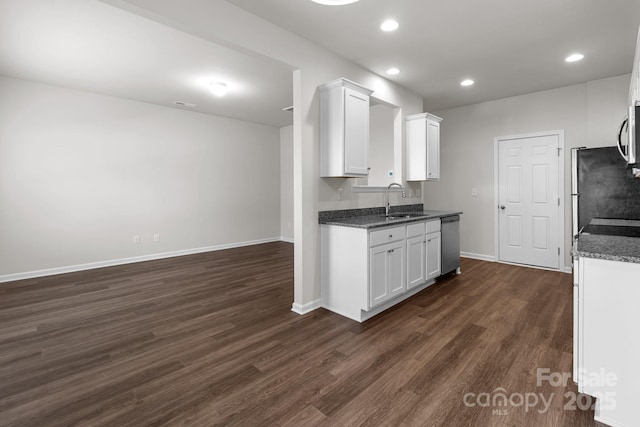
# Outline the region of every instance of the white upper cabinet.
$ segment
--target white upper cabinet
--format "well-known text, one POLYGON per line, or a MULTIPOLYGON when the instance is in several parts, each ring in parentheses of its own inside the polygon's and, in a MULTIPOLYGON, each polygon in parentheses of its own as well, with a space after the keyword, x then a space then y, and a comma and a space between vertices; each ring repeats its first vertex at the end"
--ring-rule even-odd
POLYGON ((321 177, 359 177, 368 175, 369 167, 369 96, 374 92, 344 78, 319 86, 321 125, 320 129, 321 145, 321 177))
POLYGON ((405 117, 406 127, 406 146, 407 164, 406 181, 414 181, 438 180, 440 176, 440 126, 441 118, 428 113, 422 113, 405 117))

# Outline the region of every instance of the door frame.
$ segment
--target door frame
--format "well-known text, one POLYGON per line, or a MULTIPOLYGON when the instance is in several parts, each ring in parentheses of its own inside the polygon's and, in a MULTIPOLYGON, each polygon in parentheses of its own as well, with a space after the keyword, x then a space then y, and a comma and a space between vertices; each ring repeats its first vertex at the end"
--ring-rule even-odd
POLYGON ((549 268, 523 264, 515 264, 523 266, 548 270, 565 272, 565 207, 565 158, 564 129, 539 132, 494 137, 494 233, 495 261, 507 264, 513 264, 505 261, 501 261, 500 252, 499 201, 499 145, 501 141, 532 138, 548 136, 558 136, 559 152, 558 159, 558 193, 560 200, 560 204, 558 208, 558 243, 560 250, 558 269, 549 268))

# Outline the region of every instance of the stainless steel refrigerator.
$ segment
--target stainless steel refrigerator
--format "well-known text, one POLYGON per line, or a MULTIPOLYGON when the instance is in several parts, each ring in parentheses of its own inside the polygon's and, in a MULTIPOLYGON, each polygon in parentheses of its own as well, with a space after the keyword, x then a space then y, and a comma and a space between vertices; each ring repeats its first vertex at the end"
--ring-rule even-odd
POLYGON ((594 234, 623 235, 640 236, 640 227, 629 227, 640 218, 640 179, 635 178, 625 160, 619 155, 618 147, 587 148, 572 149, 572 225, 573 237, 580 232, 594 234))

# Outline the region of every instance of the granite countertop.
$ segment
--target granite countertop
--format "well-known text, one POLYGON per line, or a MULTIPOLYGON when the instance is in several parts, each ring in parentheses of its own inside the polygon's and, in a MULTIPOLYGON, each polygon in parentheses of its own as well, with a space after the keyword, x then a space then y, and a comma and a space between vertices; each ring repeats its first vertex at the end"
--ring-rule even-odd
POLYGON ((367 229, 371 229, 402 224, 407 223, 416 222, 462 214, 462 212, 456 211, 425 210, 422 204, 413 205, 395 206, 389 211, 392 218, 385 217, 385 211, 383 207, 377 208, 369 208, 331 211, 323 211, 319 212, 319 224, 332 225, 367 229))
POLYGON ((640 220, 627 219, 593 218, 581 231, 574 245, 572 252, 574 256, 635 263, 640 263, 640 220))
POLYGON ((573 254, 579 257, 584 257, 626 262, 640 263, 640 238, 636 237, 615 236, 609 235, 581 234, 578 238, 573 250, 573 254))

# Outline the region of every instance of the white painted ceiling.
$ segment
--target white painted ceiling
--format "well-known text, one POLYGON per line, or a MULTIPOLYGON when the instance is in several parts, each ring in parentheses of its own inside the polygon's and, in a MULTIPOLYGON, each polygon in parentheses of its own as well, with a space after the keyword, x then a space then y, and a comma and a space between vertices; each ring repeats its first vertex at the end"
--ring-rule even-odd
MULTIPOLYGON (((450 0, 362 0, 350 5, 333 7, 320 5, 307 0, 225 0, 308 39, 422 95, 425 102, 425 111, 434 111, 558 87, 631 72, 640 14, 640 0, 450 0), (384 33, 379 30, 380 22, 391 17, 399 21, 400 27, 395 33, 384 33), (582 62, 566 64, 563 59, 575 50, 586 54, 582 62), (475 79, 475 86, 461 88, 458 83, 465 78, 475 79), (392 66, 401 68, 398 76, 385 76, 385 70, 392 66)), ((292 104, 292 71, 283 64, 213 43, 97 0, 0 0, 0 74, 173 107, 176 100, 195 104, 194 111, 277 126, 292 124, 292 114, 281 109, 292 104), (224 80, 231 90, 225 98, 214 98, 206 88, 212 80, 224 80)))
POLYGON ((177 108, 173 101, 183 101, 195 104, 193 111, 277 126, 292 124, 292 114, 281 109, 292 105, 293 94, 292 71, 284 65, 262 58, 247 55, 193 36, 95 0, 0 0, 0 74, 7 76, 84 90, 177 108), (229 89, 227 96, 216 99, 207 89, 212 80, 226 81, 229 89))
POLYGON ((364 67, 423 95, 425 111, 434 111, 585 82, 591 80, 630 73, 640 19, 640 2, 636 0, 363 0, 346 6, 323 6, 307 0, 226 0, 231 3, 339 54, 364 67), (383 33, 379 28, 381 21, 392 17, 400 23, 399 29, 392 33, 383 33), (576 51, 586 55, 583 61, 571 64, 565 62, 563 58, 576 51), (391 77, 386 76, 385 71, 392 66, 399 67, 401 74, 391 77), (459 82, 466 78, 474 79, 476 84, 467 88, 460 87, 459 82))

